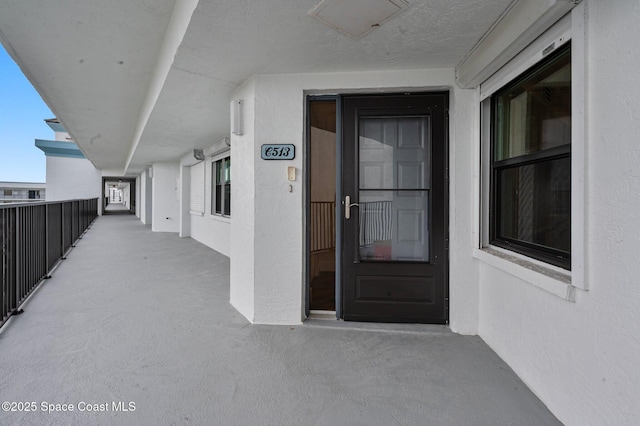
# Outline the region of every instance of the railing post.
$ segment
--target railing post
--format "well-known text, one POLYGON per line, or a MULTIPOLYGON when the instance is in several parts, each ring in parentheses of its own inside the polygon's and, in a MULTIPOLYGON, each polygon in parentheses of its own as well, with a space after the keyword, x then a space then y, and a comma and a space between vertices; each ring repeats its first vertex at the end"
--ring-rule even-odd
POLYGON ((0 321, 3 321, 6 315, 6 306, 5 308, 7 289, 7 282, 6 251, 7 253, 6 244, 6 210, 0 210, 0 258, 2 259, 0 267, 0 282, 2 292, 0 295, 0 321))
POLYGON ((49 221, 50 213, 50 205, 45 205, 44 219, 45 225, 44 224, 45 232, 45 263, 47 272, 47 276, 50 263, 50 231, 51 233, 49 221))
POLYGON ((64 216, 65 214, 64 203, 60 203, 60 219, 61 239, 61 250, 63 254, 63 258, 64 257, 65 249, 65 225, 64 216))
POLYGON ((19 206, 16 210, 16 216, 15 221, 16 225, 15 244, 15 254, 14 258, 15 264, 15 280, 14 299, 12 302, 11 311, 15 308, 19 302, 19 294, 20 282, 22 278, 21 263, 21 255, 22 245, 20 239, 22 221, 21 214, 21 210, 19 206))

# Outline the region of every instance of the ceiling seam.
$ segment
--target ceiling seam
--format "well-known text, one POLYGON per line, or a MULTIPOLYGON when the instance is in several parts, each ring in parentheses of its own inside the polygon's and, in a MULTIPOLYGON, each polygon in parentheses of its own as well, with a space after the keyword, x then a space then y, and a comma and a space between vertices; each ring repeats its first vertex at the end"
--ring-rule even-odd
POLYGON ((123 174, 127 173, 149 119, 164 86, 164 84, 173 64, 178 49, 185 35, 191 21, 192 16, 200 0, 176 0, 170 21, 165 34, 153 75, 151 79, 145 100, 141 109, 135 132, 132 141, 131 148, 123 170, 123 174))

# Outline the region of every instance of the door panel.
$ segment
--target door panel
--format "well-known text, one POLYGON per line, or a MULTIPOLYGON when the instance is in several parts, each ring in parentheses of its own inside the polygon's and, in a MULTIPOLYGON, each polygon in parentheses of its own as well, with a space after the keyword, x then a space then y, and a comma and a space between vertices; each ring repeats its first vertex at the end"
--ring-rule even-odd
POLYGON ((350 197, 350 206, 343 205, 343 222, 343 316, 345 320, 359 320, 443 323, 447 321, 447 199, 446 182, 447 140, 446 139, 448 93, 382 96, 356 96, 343 98, 343 194, 350 197))

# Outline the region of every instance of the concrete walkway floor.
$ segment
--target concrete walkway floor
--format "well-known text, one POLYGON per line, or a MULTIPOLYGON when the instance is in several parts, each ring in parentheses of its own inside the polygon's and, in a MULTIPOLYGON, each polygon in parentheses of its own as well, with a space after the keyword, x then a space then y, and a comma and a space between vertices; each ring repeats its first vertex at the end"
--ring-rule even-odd
POLYGON ((560 423, 480 338, 456 335, 441 327, 417 326, 395 331, 373 326, 361 328, 337 321, 313 321, 300 326, 252 326, 229 305, 229 260, 191 239, 180 239, 174 234, 153 233, 133 216, 105 216, 98 219, 69 256, 23 307, 25 314, 14 317, 0 331, 0 399, 21 412, 0 411, 1 425, 178 425, 187 424, 210 425, 552 425, 560 423))
POLYGON ((104 209, 106 214, 132 214, 128 208, 123 205, 125 204, 119 203, 110 203, 104 209))

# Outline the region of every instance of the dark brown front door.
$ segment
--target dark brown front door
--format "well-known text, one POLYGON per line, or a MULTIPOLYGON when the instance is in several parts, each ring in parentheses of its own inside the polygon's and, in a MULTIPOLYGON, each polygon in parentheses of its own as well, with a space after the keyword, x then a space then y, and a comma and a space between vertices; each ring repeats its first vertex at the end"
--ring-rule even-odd
POLYGON ((342 269, 343 319, 361 321, 444 323, 448 321, 447 241, 448 235, 447 154, 448 92, 409 94, 389 96, 352 96, 343 98, 343 179, 342 198, 343 244, 342 269))

